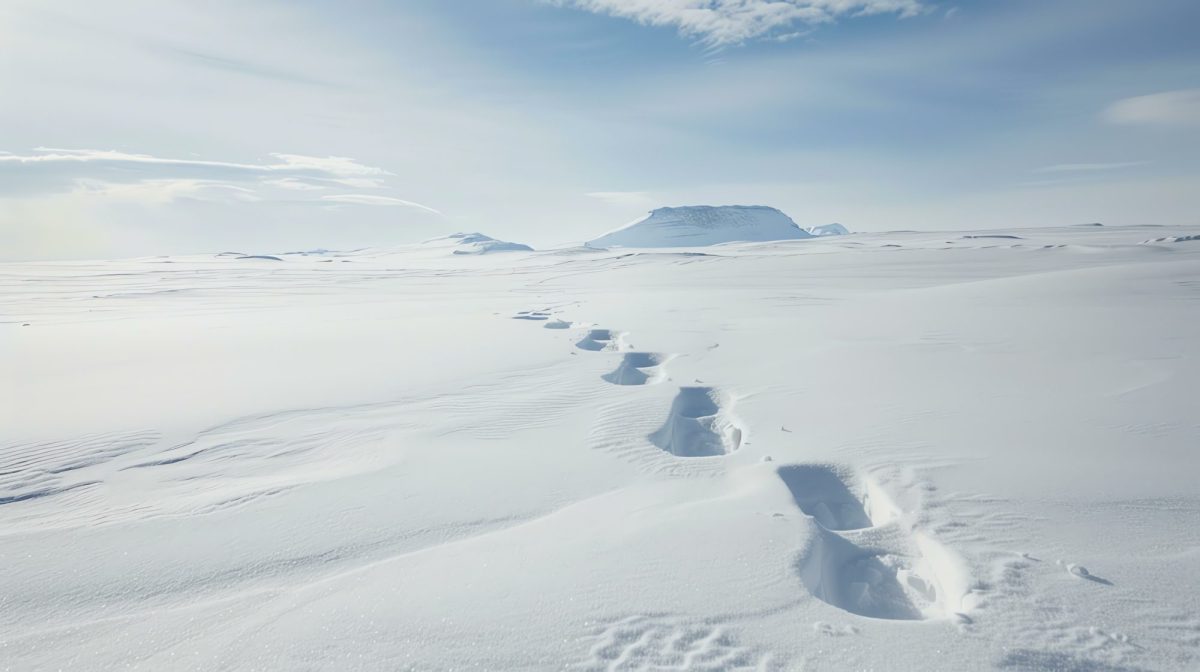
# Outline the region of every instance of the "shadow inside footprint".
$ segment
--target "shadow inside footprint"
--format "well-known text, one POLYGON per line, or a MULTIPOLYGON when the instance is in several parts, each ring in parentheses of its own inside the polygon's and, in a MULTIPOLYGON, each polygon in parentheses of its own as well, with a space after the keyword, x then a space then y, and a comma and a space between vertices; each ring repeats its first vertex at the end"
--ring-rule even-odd
POLYGON ((667 357, 658 353, 638 352, 630 352, 623 355, 621 362, 615 370, 600 377, 607 382, 618 385, 643 385, 657 382, 662 378, 661 365, 666 362, 667 357))
POLYGON ((648 437, 653 444, 663 450, 680 457, 696 457, 717 456, 736 451, 741 445, 742 431, 728 416, 722 406, 724 402, 721 393, 710 387, 681 387, 673 402, 666 421, 662 427, 648 437))
POLYGON ((581 340, 576 343, 577 348, 590 351, 601 351, 611 347, 614 337, 612 331, 607 329, 591 329, 581 340))
POLYGON ((779 468, 777 473, 790 491, 794 501, 801 510, 829 530, 853 530, 871 527, 872 523, 860 499, 853 494, 835 469, 824 465, 792 465, 779 468))
POLYGON ((895 555, 876 553, 859 547, 831 532, 822 530, 813 540, 813 546, 797 567, 801 579, 811 594, 831 605, 857 615, 873 618, 893 620, 919 620, 925 617, 913 598, 932 603, 937 600, 936 588, 908 569, 904 560, 895 555))

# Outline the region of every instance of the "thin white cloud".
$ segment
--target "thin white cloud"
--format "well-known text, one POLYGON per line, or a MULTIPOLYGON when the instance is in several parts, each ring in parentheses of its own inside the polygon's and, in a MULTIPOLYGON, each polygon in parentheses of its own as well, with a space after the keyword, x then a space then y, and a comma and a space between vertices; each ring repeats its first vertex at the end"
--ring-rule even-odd
POLYGON ((1200 126, 1200 89, 1182 89, 1118 100, 1104 110, 1103 117, 1111 123, 1136 125, 1171 126, 1200 126))
POLYGON ((360 205, 383 206, 399 206, 412 208, 438 215, 444 214, 433 208, 418 203, 397 198, 378 195, 356 194, 323 195, 320 200, 332 203, 360 205))
POLYGON ((326 189, 326 187, 322 185, 300 180, 293 178, 282 178, 265 180, 262 183, 272 186, 283 189, 298 191, 313 191, 326 189))
POLYGON ((1148 161, 1131 161, 1129 162, 1093 163, 1079 163, 1057 164, 1034 169, 1033 172, 1038 173, 1059 173, 1082 172, 1091 172, 1115 170, 1146 165, 1148 161))
POLYGON ((48 148, 41 147, 26 155, 0 151, 0 198, 62 193, 82 193, 119 200, 156 204, 184 199, 229 202, 272 201, 272 193, 288 192, 287 203, 320 203, 332 201, 379 205, 408 205, 421 209, 427 207, 390 196, 349 195, 336 197, 294 199, 297 195, 338 186, 359 189, 387 189, 385 178, 393 175, 380 168, 362 164, 350 158, 334 156, 324 157, 276 153, 264 164, 194 159, 180 159, 108 150, 48 148))
POLYGON ((254 190, 243 186, 201 180, 181 179, 153 179, 124 184, 83 180, 78 180, 74 193, 83 195, 98 196, 110 201, 116 201, 146 204, 166 204, 188 199, 198 201, 230 203, 247 203, 261 200, 254 190))
POLYGON ((288 154, 272 154, 273 162, 257 164, 191 159, 178 159, 108 150, 47 148, 39 146, 31 155, 19 155, 7 152, 0 152, 0 184, 1 191, 5 183, 18 187, 23 193, 38 186, 50 191, 72 185, 76 180, 88 178, 117 182, 134 182, 149 179, 191 179, 238 182, 288 178, 298 181, 330 182, 361 187, 378 187, 389 173, 379 168, 363 165, 344 157, 316 157, 288 154))
POLYGON ((796 24, 815 24, 831 22, 841 17, 891 13, 904 17, 916 15, 926 10, 922 0, 546 0, 554 4, 633 20, 644 25, 674 27, 682 34, 713 46, 724 46, 774 34, 796 24))

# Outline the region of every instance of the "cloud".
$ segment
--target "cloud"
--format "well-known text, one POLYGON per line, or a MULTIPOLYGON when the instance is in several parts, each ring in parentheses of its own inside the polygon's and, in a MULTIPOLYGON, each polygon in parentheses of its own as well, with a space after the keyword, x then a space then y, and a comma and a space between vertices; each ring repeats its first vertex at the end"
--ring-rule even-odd
POLYGON ((175 159, 107 150, 36 148, 32 155, 19 155, 0 151, 0 193, 10 189, 28 193, 30 188, 53 191, 71 187, 78 179, 92 179, 120 183, 135 182, 150 179, 186 179, 236 182, 261 181, 270 178, 330 182, 352 186, 379 186, 388 173, 382 169, 363 165, 344 157, 315 157, 287 154, 272 154, 273 163, 254 164, 190 159, 175 159))
POLYGON ((278 188, 299 191, 311 191, 322 190, 326 188, 324 185, 316 184, 292 178, 281 178, 277 179, 272 179, 264 180, 263 183, 278 188))
POLYGON ((248 203, 262 200, 253 189, 233 184, 187 179, 153 179, 130 183, 110 183, 84 179, 77 182, 74 194, 98 196, 110 201, 149 204, 167 204, 182 200, 229 203, 248 203))
POLYGON ((1132 161, 1128 162, 1096 163, 1079 163, 1059 164, 1041 167, 1033 170, 1036 173, 1057 173, 1080 172, 1091 172, 1115 170, 1145 165, 1150 162, 1144 161, 1132 161))
POLYGON ((1168 126, 1200 126, 1200 89, 1182 89, 1123 99, 1113 103, 1104 110, 1103 117, 1109 122, 1119 124, 1168 126))
POLYGON ((378 195, 356 194, 322 195, 321 200, 327 202, 342 204, 383 206, 400 206, 412 208, 438 215, 443 215, 440 211, 418 203, 397 198, 378 195))
POLYGON ((712 46, 721 46, 741 43, 751 39, 772 35, 797 23, 808 24, 829 23, 841 17, 891 13, 906 17, 921 13, 926 8, 921 0, 546 0, 550 3, 633 20, 644 25, 674 27, 682 34, 712 46))
POLYGON ((323 157, 278 153, 270 155, 271 160, 263 163, 245 163, 192 159, 177 159, 107 150, 38 148, 26 156, 0 151, 0 198, 62 193, 81 193, 125 201, 158 204, 187 199, 230 203, 270 200, 271 192, 290 192, 289 202, 326 204, 330 201, 377 205, 403 205, 433 211, 425 206, 386 195, 352 195, 309 198, 295 201, 297 193, 320 191, 336 186, 360 189, 387 189, 386 178, 392 174, 380 168, 364 165, 350 158, 333 156, 323 157))

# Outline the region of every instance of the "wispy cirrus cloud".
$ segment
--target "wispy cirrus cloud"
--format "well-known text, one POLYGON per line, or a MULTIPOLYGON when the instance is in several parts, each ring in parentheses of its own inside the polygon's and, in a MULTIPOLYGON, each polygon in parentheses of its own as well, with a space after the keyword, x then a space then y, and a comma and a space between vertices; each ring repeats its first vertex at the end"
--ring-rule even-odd
POLYGON ((305 181, 315 186, 334 184, 359 187, 380 187, 388 173, 380 168, 366 166, 346 157, 317 157, 289 154, 271 154, 272 161, 259 164, 193 159, 170 158, 108 150, 47 148, 39 147, 26 156, 0 151, 0 191, 18 187, 22 193, 28 193, 30 188, 53 191, 72 186, 79 178, 124 183, 155 179, 175 179, 206 180, 238 183, 288 178, 296 182, 305 181))
POLYGON ((432 208, 391 196, 325 193, 340 188, 385 190, 390 173, 380 168, 362 164, 350 158, 334 156, 322 157, 280 153, 270 154, 271 161, 256 163, 171 158, 109 150, 38 148, 24 155, 0 151, 0 197, 63 193, 78 193, 154 204, 186 199, 229 202, 254 202, 271 200, 272 192, 291 192, 288 203, 307 202, 323 205, 339 202, 366 205, 406 205, 440 215, 432 208), (295 200, 296 192, 323 192, 308 199, 295 200))
POLYGON ((332 204, 366 205, 385 206, 398 206, 418 209, 432 214, 441 215, 440 211, 418 203, 402 199, 380 195, 366 194, 338 194, 321 196, 321 200, 332 204))
POLYGON ((1200 89, 1182 89, 1122 99, 1111 104, 1103 111, 1103 117, 1111 123, 1135 125, 1166 126, 1200 126, 1200 89))
POLYGON ((675 27, 681 34, 715 47, 730 45, 761 37, 777 37, 781 34, 792 34, 792 28, 798 24, 812 25, 831 22, 839 18, 883 14, 894 14, 904 17, 913 16, 925 11, 926 5, 920 0, 545 0, 553 4, 629 19, 648 26, 675 27))

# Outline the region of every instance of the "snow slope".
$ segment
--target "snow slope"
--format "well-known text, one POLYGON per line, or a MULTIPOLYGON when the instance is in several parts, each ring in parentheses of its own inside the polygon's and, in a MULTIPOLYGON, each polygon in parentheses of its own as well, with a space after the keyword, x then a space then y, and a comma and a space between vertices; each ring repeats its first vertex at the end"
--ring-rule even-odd
POLYGON ((768 241, 807 238, 812 236, 799 227, 786 215, 777 209, 764 206, 687 206, 657 208, 643 218, 586 243, 592 248, 625 247, 655 248, 660 247, 695 247, 742 241, 768 241))
POLYGON ((1200 228, 1066 227, 1036 230, 869 234, 723 246, 704 251, 542 251, 511 255, 455 255, 423 247, 246 259, 214 255, 86 262, 0 264, 0 669, 303 670, 1193 670, 1200 664, 1200 455, 1200 359, 1200 246, 1188 241, 1200 228))
POLYGON ((446 247, 451 248, 452 254, 486 254, 498 252, 527 251, 532 251, 532 247, 522 244, 498 240, 480 233, 457 233, 442 237, 436 238, 425 241, 424 246, 439 248, 446 247))
POLYGON ((830 224, 811 227, 806 231, 814 236, 847 235, 851 232, 839 223, 832 223, 830 224))

